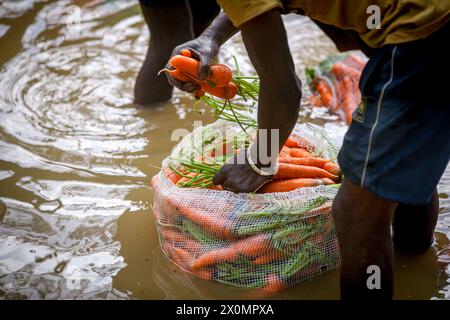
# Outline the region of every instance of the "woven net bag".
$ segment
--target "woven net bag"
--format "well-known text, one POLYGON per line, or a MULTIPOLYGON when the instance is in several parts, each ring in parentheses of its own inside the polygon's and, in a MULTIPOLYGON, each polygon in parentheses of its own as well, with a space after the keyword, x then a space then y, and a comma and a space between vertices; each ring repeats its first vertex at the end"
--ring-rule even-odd
MULTIPOLYGON (((167 176, 171 166, 176 166, 178 159, 185 157, 198 156, 207 145, 214 145, 223 135, 239 137, 243 132, 236 124, 220 121, 198 128, 184 138, 173 150, 170 156, 164 160, 162 170, 151 179, 154 190, 154 202, 153 211, 155 215, 161 248, 170 260, 184 270, 199 277, 239 287, 272 291, 278 291, 334 268, 339 265, 339 249, 331 213, 331 203, 337 192, 336 187, 324 186, 300 188, 293 191, 263 194, 238 194, 223 190, 184 188, 175 185, 167 176)), ((316 155, 335 161, 338 150, 335 143, 321 130, 305 125, 297 125, 292 136, 301 138, 316 155)), ((237 148, 243 147, 237 138, 237 148)))

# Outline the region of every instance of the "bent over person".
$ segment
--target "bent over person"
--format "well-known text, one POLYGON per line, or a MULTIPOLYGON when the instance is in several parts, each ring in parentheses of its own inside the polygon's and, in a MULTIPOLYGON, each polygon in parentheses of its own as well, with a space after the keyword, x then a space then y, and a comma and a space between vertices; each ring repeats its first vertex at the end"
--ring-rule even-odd
MULTIPOLYGON (((201 70, 206 71, 221 45, 236 32, 240 31, 247 51, 260 79, 258 118, 258 129, 278 130, 280 149, 290 134, 297 120, 302 90, 289 49, 281 14, 291 12, 309 16, 336 44, 339 50, 360 49, 370 57, 359 83, 363 101, 355 112, 338 157, 344 177, 341 187, 333 203, 333 214, 342 257, 341 280, 341 298, 393 298, 393 246, 408 253, 419 253, 428 249, 432 243, 438 212, 437 184, 449 161, 450 153, 450 108, 443 83, 434 73, 448 73, 448 50, 450 2, 438 0, 374 0, 370 1, 326 0, 319 1, 311 0, 218 0, 223 10, 199 37, 175 48, 173 55, 188 47, 200 59, 201 70), (380 271, 381 286, 369 289, 366 282, 373 268, 380 271), (380 24, 372 27, 367 22, 369 5, 379 9, 380 24)), ((253 192, 273 177, 276 167, 273 162, 277 155, 272 155, 272 163, 262 163, 251 149, 257 146, 269 145, 270 141, 257 141, 248 149, 245 163, 228 162, 215 176, 214 183, 234 192, 253 192)), ((194 90, 195 83, 188 88, 169 76, 170 83, 185 90, 194 90)))

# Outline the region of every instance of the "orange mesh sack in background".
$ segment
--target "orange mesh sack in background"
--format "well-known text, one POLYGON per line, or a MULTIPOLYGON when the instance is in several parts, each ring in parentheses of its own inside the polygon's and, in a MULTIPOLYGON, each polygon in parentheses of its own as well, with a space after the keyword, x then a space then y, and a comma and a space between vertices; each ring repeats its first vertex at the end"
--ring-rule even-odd
MULTIPOLYGON (((162 250, 177 265, 184 270, 199 277, 239 287, 266 290, 272 292, 291 286, 336 267, 339 263, 339 250, 331 213, 331 203, 337 192, 338 183, 319 183, 315 186, 298 188, 288 192, 237 194, 212 186, 207 174, 211 168, 212 173, 237 150, 247 146, 249 142, 247 136, 255 131, 245 133, 235 124, 219 120, 213 124, 198 128, 182 140, 163 163, 162 170, 151 180, 154 191, 154 212, 162 250), (193 175, 186 171, 190 166, 202 169, 193 175), (190 183, 181 183, 183 179, 190 183)), ((338 148, 335 143, 320 130, 306 125, 297 125, 290 139, 313 156, 336 162, 338 148)))
POLYGON ((330 112, 338 115, 347 125, 351 123, 353 113, 361 102, 361 93, 359 87, 359 83, 361 75, 367 61, 356 54, 337 54, 329 57, 321 62, 315 68, 306 68, 305 70, 307 81, 313 93, 309 100, 313 106, 324 106, 328 108, 330 112))

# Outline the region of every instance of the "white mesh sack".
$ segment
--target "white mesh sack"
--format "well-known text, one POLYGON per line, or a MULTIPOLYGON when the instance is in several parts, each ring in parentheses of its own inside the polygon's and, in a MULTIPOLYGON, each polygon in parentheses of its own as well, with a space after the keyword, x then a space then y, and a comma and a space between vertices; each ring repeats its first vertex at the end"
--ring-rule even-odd
MULTIPOLYGON (((201 158, 205 152, 211 153, 211 146, 221 146, 223 139, 223 133, 227 132, 227 142, 232 137, 233 142, 229 144, 232 153, 248 144, 248 140, 237 125, 220 120, 210 125, 198 128, 182 140, 173 150, 170 156, 163 161, 163 169, 151 180, 154 191, 154 212, 162 250, 174 263, 184 270, 200 277, 239 287, 267 290, 273 292, 301 282, 321 273, 334 268, 339 265, 339 249, 331 214, 331 203, 337 192, 336 185, 326 185, 299 188, 292 191, 261 194, 237 194, 229 191, 212 189, 211 185, 195 188, 181 187, 175 183, 173 169, 179 168, 184 159, 201 158)), ((320 130, 307 125, 297 125, 291 137, 296 139, 317 156, 336 162, 337 149, 335 143, 320 130)))

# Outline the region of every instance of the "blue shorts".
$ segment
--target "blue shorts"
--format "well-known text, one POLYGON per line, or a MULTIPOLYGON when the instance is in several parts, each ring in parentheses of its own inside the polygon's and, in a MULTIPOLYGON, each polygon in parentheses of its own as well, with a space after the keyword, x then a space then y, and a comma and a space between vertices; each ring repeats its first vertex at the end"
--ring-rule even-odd
POLYGON ((345 136, 338 160, 345 178, 381 197, 396 202, 415 205, 428 203, 450 159, 450 90, 448 78, 450 74, 449 61, 450 54, 447 43, 450 35, 448 23, 428 38, 408 43, 385 46, 377 50, 375 54, 368 62, 361 76, 360 85, 362 96, 362 102, 353 114, 353 119, 349 129, 345 136))

